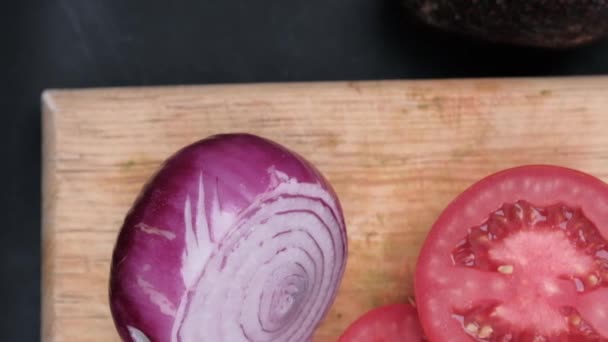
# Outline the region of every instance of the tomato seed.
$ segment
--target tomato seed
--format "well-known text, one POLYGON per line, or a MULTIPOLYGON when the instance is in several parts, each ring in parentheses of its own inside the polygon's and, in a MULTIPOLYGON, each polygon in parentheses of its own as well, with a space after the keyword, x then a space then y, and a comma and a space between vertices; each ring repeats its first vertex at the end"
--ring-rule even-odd
POLYGON ((477 336, 482 339, 486 339, 490 337, 491 336, 493 332, 493 328, 491 326, 485 325, 479 330, 479 332, 477 336))
POLYGON ((498 272, 505 274, 512 274, 513 272, 513 266, 511 265, 502 265, 497 268, 498 272))
POLYGON ((599 278, 595 275, 591 274, 588 278, 588 282, 590 286, 596 286, 599 282, 599 278))
POLYGON ((476 336, 478 332, 479 328, 477 324, 473 323, 470 323, 466 325, 465 328, 468 332, 476 336))

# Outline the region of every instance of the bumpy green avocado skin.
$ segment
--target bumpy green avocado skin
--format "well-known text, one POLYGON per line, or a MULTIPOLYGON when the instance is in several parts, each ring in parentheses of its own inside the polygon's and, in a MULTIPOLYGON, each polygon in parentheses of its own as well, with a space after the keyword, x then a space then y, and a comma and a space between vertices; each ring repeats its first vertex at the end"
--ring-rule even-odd
POLYGON ((599 39, 608 35, 608 0, 404 0, 407 8, 426 23, 442 29, 477 37, 496 42, 542 47, 563 48, 578 46, 599 39))

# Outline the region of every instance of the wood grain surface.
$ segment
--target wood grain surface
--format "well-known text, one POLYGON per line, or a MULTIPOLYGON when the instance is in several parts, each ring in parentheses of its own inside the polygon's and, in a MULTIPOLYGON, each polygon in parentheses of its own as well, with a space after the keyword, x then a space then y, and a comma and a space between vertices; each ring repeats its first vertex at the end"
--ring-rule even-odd
POLYGON ((370 308, 387 303, 406 300, 413 295, 412 277, 417 254, 430 225, 452 198, 480 177, 510 166, 533 163, 550 163, 581 169, 608 181, 608 77, 584 78, 452 80, 336 83, 234 85, 45 91, 43 98, 44 153, 43 200, 43 341, 87 342, 118 341, 109 312, 107 288, 111 251, 124 216, 144 182, 167 156, 183 146, 208 135, 224 132, 248 132, 268 137, 297 151, 318 166, 336 188, 344 208, 349 233, 350 253, 346 272, 337 300, 315 337, 315 341, 333 341, 353 319, 370 308))

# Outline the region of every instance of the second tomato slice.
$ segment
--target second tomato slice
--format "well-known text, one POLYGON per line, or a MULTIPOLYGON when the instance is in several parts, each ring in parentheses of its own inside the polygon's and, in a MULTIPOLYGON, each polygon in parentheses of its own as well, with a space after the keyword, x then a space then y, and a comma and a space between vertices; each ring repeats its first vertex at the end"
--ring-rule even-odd
POLYGON ((393 304, 371 310, 355 321, 344 333, 337 342, 418 342, 422 341, 422 333, 417 315, 416 309, 410 305, 406 304, 393 304))

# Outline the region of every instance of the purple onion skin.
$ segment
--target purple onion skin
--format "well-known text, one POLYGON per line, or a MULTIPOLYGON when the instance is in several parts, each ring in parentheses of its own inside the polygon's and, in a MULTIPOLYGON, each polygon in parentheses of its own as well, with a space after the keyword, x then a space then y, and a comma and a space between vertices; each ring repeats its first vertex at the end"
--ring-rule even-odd
POLYGON ((209 137, 184 148, 168 159, 145 186, 126 217, 117 241, 112 260, 110 280, 110 306, 117 330, 124 341, 184 342, 207 341, 308 341, 333 301, 344 271, 347 249, 346 232, 342 210, 335 192, 318 170, 300 156, 271 141, 250 134, 227 134, 209 137))

